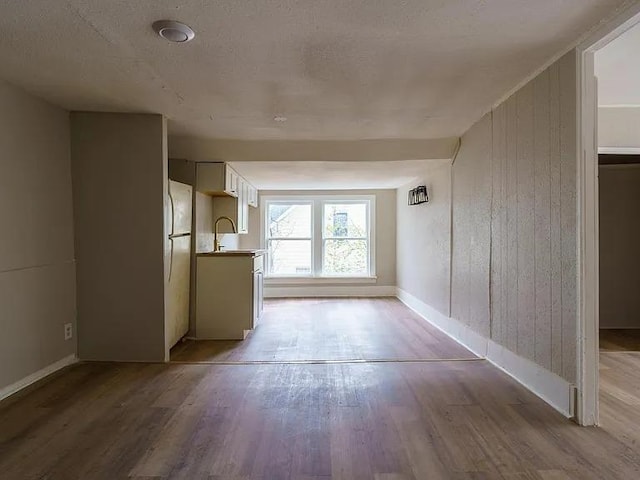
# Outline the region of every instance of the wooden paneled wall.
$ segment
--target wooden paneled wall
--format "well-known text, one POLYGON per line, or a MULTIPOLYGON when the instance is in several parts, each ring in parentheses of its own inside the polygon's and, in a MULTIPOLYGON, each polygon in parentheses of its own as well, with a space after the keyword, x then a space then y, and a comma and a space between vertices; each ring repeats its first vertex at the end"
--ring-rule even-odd
POLYGON ((491 225, 491 189, 492 121, 489 113, 465 134, 458 157, 453 165, 452 240, 451 316, 462 321, 468 326, 485 337, 490 337, 490 299, 489 292, 491 225))
POLYGON ((572 382, 576 375, 576 164, 576 52, 570 52, 496 108, 465 134, 459 156, 454 165, 452 287, 452 316, 499 344, 572 382), (486 188, 484 178, 490 178, 486 188))

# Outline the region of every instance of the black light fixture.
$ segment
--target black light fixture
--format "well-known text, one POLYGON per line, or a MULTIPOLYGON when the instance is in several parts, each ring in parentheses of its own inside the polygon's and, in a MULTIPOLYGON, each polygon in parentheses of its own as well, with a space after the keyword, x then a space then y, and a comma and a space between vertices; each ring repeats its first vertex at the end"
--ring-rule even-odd
POLYGON ((418 205, 423 203, 427 203, 429 201, 428 196, 427 187, 424 185, 418 186, 410 190, 408 194, 408 205, 412 206, 413 205, 418 205))

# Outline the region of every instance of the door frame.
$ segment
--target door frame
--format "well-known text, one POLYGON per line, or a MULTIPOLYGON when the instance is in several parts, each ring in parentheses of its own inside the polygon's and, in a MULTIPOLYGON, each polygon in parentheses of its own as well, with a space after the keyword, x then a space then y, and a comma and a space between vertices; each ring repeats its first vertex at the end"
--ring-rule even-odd
POLYGON ((616 15, 596 28, 576 47, 577 59, 577 172, 576 198, 577 202, 577 283, 578 287, 577 324, 577 376, 576 421, 581 425, 590 426, 599 424, 599 280, 599 224, 598 201, 598 150, 597 127, 597 84, 594 72, 594 53, 626 31, 640 22, 640 1, 635 1, 619 10, 616 15))

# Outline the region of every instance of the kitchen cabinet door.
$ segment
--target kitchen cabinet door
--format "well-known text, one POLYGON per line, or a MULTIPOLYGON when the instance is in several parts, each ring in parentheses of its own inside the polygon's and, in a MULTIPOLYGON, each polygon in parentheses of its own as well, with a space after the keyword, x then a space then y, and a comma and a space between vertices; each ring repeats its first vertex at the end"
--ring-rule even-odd
POLYGON ((230 195, 236 197, 239 195, 239 183, 240 178, 238 174, 230 167, 226 164, 225 188, 225 192, 230 195))
POLYGON ((244 234, 248 233, 248 184, 241 178, 239 178, 238 193, 238 233, 244 234))
POLYGON ((252 326, 254 329, 259 322, 262 314, 264 302, 263 303, 264 289, 264 275, 262 270, 254 272, 253 302, 253 324, 252 326))
POLYGON ((249 184, 248 186, 249 190, 248 197, 248 205, 252 207, 258 207, 258 193, 256 188, 249 184))

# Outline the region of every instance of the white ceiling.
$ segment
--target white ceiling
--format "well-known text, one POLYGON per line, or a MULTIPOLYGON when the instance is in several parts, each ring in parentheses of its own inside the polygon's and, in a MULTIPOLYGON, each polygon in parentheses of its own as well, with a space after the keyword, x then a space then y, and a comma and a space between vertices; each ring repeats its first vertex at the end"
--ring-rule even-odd
POLYGON ((394 189, 417 180, 424 180, 430 169, 450 160, 414 160, 412 161, 380 161, 372 162, 364 161, 342 162, 302 161, 286 161, 270 162, 266 161, 244 162, 232 162, 231 164, 238 173, 260 190, 341 190, 374 189, 394 189))
POLYGON ((640 26, 636 25, 595 53, 595 72, 598 79, 598 98, 600 106, 627 106, 640 107, 640 26))
POLYGON ((73 110, 134 111, 163 113, 170 118, 170 133, 202 138, 347 140, 380 138, 423 139, 459 136, 502 95, 555 54, 564 49, 624 0, 296 0, 65 0, 5 0, 0 7, 0 75, 57 104, 73 110), (157 19, 175 19, 189 24, 196 32, 195 40, 187 44, 170 44, 155 35, 150 24, 157 19), (287 122, 274 122, 274 116, 286 116, 287 122))

